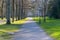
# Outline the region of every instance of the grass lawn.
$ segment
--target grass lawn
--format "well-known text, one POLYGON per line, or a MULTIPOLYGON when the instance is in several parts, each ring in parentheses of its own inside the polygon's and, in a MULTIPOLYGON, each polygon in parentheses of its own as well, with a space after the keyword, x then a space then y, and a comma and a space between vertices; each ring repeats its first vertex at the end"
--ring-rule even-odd
POLYGON ((49 19, 51 20, 47 19, 45 23, 41 21, 41 24, 38 23, 38 18, 33 19, 36 21, 37 21, 38 24, 42 26, 42 27, 47 33, 49 35, 56 40, 60 40, 60 19, 49 19))
MULTIPOLYGON (((29 19, 26 19, 28 18, 17 21, 14 21, 12 24, 12 21, 10 25, 5 24, 6 22, 1 23, 0 26, 0 40, 6 40, 4 39, 9 40, 10 37, 10 40, 13 35, 9 33, 15 33, 16 32, 20 29, 22 24, 27 20, 29 19)), ((0 20, 1 20, 1 19, 0 18, 0 20)))

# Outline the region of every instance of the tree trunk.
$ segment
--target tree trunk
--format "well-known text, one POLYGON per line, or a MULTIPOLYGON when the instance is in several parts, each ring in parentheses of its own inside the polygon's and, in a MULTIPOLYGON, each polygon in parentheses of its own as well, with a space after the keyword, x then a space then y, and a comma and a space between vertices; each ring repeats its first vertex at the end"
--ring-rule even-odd
POLYGON ((17 1, 19 1, 18 4, 18 20, 20 20, 20 0, 17 1))
POLYGON ((14 22, 14 0, 12 0, 12 22, 14 22))
POLYGON ((43 14, 44 18, 44 22, 46 22, 46 18, 47 8, 46 9, 47 5, 47 0, 44 0, 44 10, 43 14))
POLYGON ((23 0, 20 2, 22 2, 21 11, 21 19, 23 19, 23 14, 24 16, 23 11, 23 0))
POLYGON ((17 8, 18 10, 17 4, 17 0, 16 1, 16 22, 18 19, 17 15, 18 17, 17 11, 18 13, 17 8))
POLYGON ((10 10, 10 0, 8 0, 6 1, 7 5, 7 9, 6 20, 7 18, 6 24, 11 24, 10 19, 10 13, 11 15, 10 10))
POLYGON ((1 11, 1 19, 3 19, 3 8, 4 0, 2 0, 2 4, 1 11))

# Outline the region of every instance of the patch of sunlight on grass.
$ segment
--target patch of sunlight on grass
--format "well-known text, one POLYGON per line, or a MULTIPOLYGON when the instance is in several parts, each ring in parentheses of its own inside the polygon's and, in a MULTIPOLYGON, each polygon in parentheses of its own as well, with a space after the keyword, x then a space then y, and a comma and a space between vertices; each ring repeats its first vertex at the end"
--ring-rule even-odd
POLYGON ((3 21, 0 17, 0 25, 6 24, 6 18, 3 19, 3 21))
POLYGON ((55 32, 51 34, 51 36, 56 38, 56 37, 60 35, 60 32, 55 32))
POLYGON ((26 18, 21 20, 15 21, 11 24, 22 24, 27 20, 29 19, 26 18))
POLYGON ((18 30, 17 29, 11 30, 7 30, 1 29, 0 32, 17 32, 18 30))
POLYGON ((0 24, 1 25, 3 25, 7 23, 5 22, 1 23, 0 24))
MULTIPOLYGON (((25 18, 26 19, 18 20, 18 21, 14 21, 14 22, 12 22, 12 18, 11 18, 11 24, 23 24, 26 20, 28 20, 28 18, 25 18)), ((1 22, 0 25, 6 24, 6 18, 5 18, 3 20, 0 18, 0 21, 1 22), (3 22, 2 22, 3 21, 3 22)))

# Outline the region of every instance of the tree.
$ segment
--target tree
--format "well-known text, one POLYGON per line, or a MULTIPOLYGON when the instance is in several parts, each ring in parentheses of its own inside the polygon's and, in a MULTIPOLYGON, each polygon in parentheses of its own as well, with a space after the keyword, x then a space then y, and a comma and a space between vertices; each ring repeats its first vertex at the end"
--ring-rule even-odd
POLYGON ((1 19, 3 19, 3 8, 4 0, 2 0, 1 9, 1 19))
POLYGON ((47 4, 48 1, 46 0, 44 0, 44 9, 43 10, 44 22, 46 22, 46 20, 47 8, 48 5, 47 4))
POLYGON ((6 24, 11 24, 10 19, 11 12, 10 11, 10 0, 8 0, 6 2, 7 6, 7 10, 6 14, 7 12, 6 17, 7 21, 6 24))
POLYGON ((22 1, 18 0, 18 20, 22 19, 21 18, 21 6, 20 2, 22 1))
POLYGON ((48 14, 50 18, 54 18, 59 19, 60 17, 60 0, 56 0, 52 1, 53 3, 53 5, 50 4, 49 6, 51 7, 50 10, 48 10, 49 13, 48 14))
POLYGON ((14 22, 14 0, 12 0, 12 22, 14 22))

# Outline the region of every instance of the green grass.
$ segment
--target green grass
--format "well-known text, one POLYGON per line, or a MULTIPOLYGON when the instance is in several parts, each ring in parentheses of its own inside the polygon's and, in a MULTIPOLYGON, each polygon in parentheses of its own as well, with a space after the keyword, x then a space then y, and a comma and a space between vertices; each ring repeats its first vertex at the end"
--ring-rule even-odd
MULTIPOLYGON (((0 40, 7 40, 12 39, 10 38, 14 36, 8 33, 10 32, 15 33, 16 32, 20 29, 22 24, 24 24, 25 21, 29 19, 26 19, 28 18, 16 21, 10 23, 12 24, 7 25, 9 24, 6 24, 6 22, 1 23, 0 26, 0 40)), ((4 18, 3 20, 5 20, 4 18)), ((0 20, 1 20, 1 19, 0 18, 0 20)))
POLYGON ((9 31, 18 30, 21 24, 20 25, 16 24, 12 24, 8 25, 7 24, 3 25, 0 25, 0 31, 5 31, 5 32, 9 31))
POLYGON ((16 32, 21 28, 21 23, 20 25, 16 24, 12 24, 8 25, 6 24, 4 25, 0 25, 0 39, 4 40, 8 40, 12 38, 14 36, 10 34, 8 33, 11 32, 13 33, 16 32))
MULTIPOLYGON (((45 33, 46 31, 48 35, 49 35, 56 40, 60 40, 60 19, 49 19, 51 20, 47 19, 46 22, 41 22, 41 25, 39 22, 39 26, 40 24, 45 31, 45 33)), ((38 22, 38 18, 33 19, 38 22)))
POLYGON ((19 29, 20 25, 22 25, 27 19, 28 21, 27 17, 26 19, 18 20, 19 21, 10 22, 12 23, 8 25, 8 24, 5 23, 7 22, 3 22, 3 24, 0 24, 0 31, 5 31, 3 30, 11 31, 19 29))

